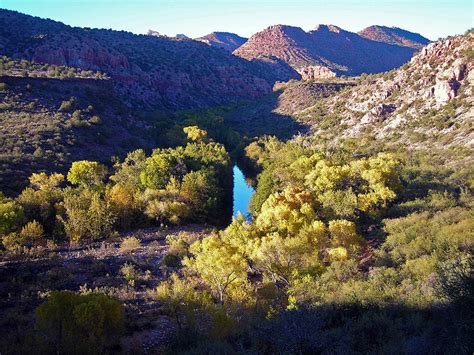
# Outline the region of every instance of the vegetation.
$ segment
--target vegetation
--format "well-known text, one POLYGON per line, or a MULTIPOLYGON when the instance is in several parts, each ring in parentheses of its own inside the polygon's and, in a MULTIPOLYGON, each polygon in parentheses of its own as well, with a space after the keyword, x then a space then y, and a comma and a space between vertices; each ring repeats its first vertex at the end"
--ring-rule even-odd
POLYGON ((166 303, 178 323, 179 335, 171 349, 195 352, 245 349, 251 352, 293 352, 316 353, 328 350, 385 353, 400 351, 407 352, 414 346, 431 351, 468 353, 472 346, 470 336, 474 314, 470 310, 473 303, 472 282, 472 201, 469 169, 436 171, 437 162, 427 160, 428 153, 371 153, 364 157, 354 157, 349 150, 325 151, 307 142, 294 140, 284 144, 270 137, 249 145, 246 151, 250 160, 262 170, 252 204, 254 215, 250 222, 238 217, 223 231, 209 235, 191 244, 181 244, 179 256, 182 260, 181 272, 159 286, 157 292, 159 299, 166 303), (179 342, 181 332, 196 335, 185 343, 179 342), (207 326, 195 319, 211 319, 207 326), (441 336, 434 330, 444 328, 441 336), (289 323, 295 326, 294 331, 288 329, 289 323), (267 176, 273 176, 271 185, 267 176))
MULTIPOLYGON (((468 89, 461 88, 457 97, 439 109, 431 109, 413 87, 413 101, 404 102, 402 86, 384 94, 397 105, 396 114, 414 115, 383 139, 368 130, 381 127, 384 116, 352 135, 341 135, 350 116, 360 120, 372 107, 356 112, 347 107, 349 95, 371 96, 379 84, 397 79, 399 71, 360 76, 358 85, 344 78, 325 83, 289 81, 282 96, 271 94, 257 102, 235 103, 225 107, 170 113, 143 109, 108 92, 111 87, 84 79, 106 79, 104 74, 1 58, 0 69, 5 82, 0 83, 1 164, 2 191, 0 195, 0 307, 0 353, 106 354, 111 353, 305 353, 381 354, 396 353, 472 354, 474 349, 473 234, 473 193, 472 149, 463 142, 457 144, 450 132, 460 127, 467 133, 471 122, 458 120, 472 107, 468 89), (249 220, 240 215, 231 219, 233 158, 256 176, 249 220), (32 82, 22 71, 53 80, 54 84, 32 82), (304 127, 285 114, 294 108, 302 110, 298 116, 304 127), (305 133, 285 142, 297 130, 305 133), (27 188, 19 176, 28 173, 27 188), (306 134, 307 125, 314 127, 314 134, 306 134), (280 137, 260 136, 270 131, 280 137), (436 140, 440 148, 429 145, 436 140)), ((419 81, 431 75, 415 71, 416 62, 402 67, 408 78, 419 81)), ((153 46, 159 39, 143 36, 149 59, 160 53, 153 46)), ((154 63, 133 58, 130 63, 145 70, 154 63)), ((472 49, 462 55, 472 59, 472 49)))
POLYGON ((101 353, 105 348, 109 348, 116 344, 124 326, 124 310, 121 303, 103 294, 93 293, 82 295, 66 291, 52 293, 46 302, 39 306, 36 312, 37 320, 37 327, 41 335, 40 342, 44 353, 59 353, 90 354, 101 353))
POLYGON ((20 60, 15 60, 6 56, 0 56, 0 75, 28 77, 49 78, 61 79, 62 80, 75 78, 94 79, 109 79, 107 75, 100 72, 88 70, 83 70, 79 68, 63 66, 51 65, 43 63, 37 63, 33 61, 29 61, 24 59, 20 60))
MULTIPOLYGON (((12 252, 43 245, 47 240, 91 241, 112 237, 115 231, 137 226, 179 224, 189 221, 207 221, 213 223, 224 223, 227 216, 221 212, 226 211, 230 177, 232 173, 229 156, 223 146, 217 143, 200 141, 190 143, 185 146, 172 149, 156 149, 148 158, 143 151, 130 152, 123 162, 117 162, 111 175, 107 174, 107 168, 99 163, 91 161, 78 161, 73 163, 67 175, 67 181, 72 186, 65 186, 64 175, 40 173, 30 176, 30 185, 15 200, 2 197, 1 206, 0 232, 5 248, 12 252)), ((133 250, 136 246, 136 241, 130 239, 123 244, 123 250, 133 250)), ((196 127, 191 127, 188 131, 197 132, 201 139, 205 138, 206 132, 196 127)))

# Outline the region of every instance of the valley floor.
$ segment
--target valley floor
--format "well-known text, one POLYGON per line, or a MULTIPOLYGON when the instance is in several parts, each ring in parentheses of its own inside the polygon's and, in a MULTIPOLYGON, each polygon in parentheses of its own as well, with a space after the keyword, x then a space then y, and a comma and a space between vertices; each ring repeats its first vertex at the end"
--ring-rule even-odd
POLYGON ((167 229, 150 228, 122 234, 113 240, 95 243, 85 247, 77 246, 61 245, 55 248, 42 250, 35 258, 14 260, 3 258, 0 262, 0 331, 5 335, 0 342, 0 348, 7 349, 5 345, 28 346, 24 339, 34 328, 34 312, 36 307, 45 300, 49 292, 56 290, 73 290, 84 294, 94 291, 99 291, 117 298, 124 303, 127 326, 122 342, 122 350, 128 353, 137 348, 147 350, 163 345, 175 328, 175 323, 163 312, 160 303, 154 300, 153 292, 157 285, 169 276, 173 268, 167 267, 163 261, 169 249, 165 241, 167 236, 175 236, 181 233, 194 234, 193 238, 200 238, 209 232, 207 228, 199 225, 189 225, 167 229), (133 250, 123 250, 122 241, 130 237, 134 237, 140 240, 140 246, 133 250))

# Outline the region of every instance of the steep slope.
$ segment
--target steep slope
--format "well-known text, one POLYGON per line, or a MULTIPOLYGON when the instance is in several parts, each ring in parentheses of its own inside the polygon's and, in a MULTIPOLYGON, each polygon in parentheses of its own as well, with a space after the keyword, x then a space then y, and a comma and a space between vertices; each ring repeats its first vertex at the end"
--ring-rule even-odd
POLYGON ((328 78, 336 75, 357 75, 364 72, 373 73, 389 70, 401 65, 410 59, 414 51, 412 48, 402 47, 374 41, 364 38, 355 33, 349 32, 332 25, 319 25, 314 31, 306 32, 297 27, 278 25, 269 28, 252 36, 249 40, 235 51, 235 55, 248 59, 260 59, 270 57, 276 57, 297 70, 303 79, 309 79, 328 78))
POLYGON ((148 107, 168 109, 203 107, 221 104, 237 99, 257 97, 271 90, 271 74, 262 74, 257 66, 220 50, 192 40, 140 35, 119 31, 79 28, 74 28, 55 21, 37 18, 6 10, 0 10, 0 47, 3 53, 14 58, 59 65, 64 65, 89 70, 100 70, 112 78, 116 92, 129 101, 135 101, 148 107))
POLYGON ((336 139, 341 136, 350 137, 358 137, 362 135, 368 135, 387 143, 391 142, 411 146, 457 146, 472 147, 474 143, 474 51, 474 32, 471 31, 463 35, 432 43, 425 47, 404 66, 386 73, 362 77, 358 85, 320 102, 295 114, 304 122, 311 122, 314 131, 327 136, 331 139, 336 139))
POLYGON ((245 43, 248 39, 240 36, 236 34, 227 32, 214 32, 202 37, 196 38, 197 41, 203 42, 213 47, 222 48, 228 51, 232 52, 238 48, 245 43))
POLYGON ((412 32, 395 27, 389 27, 383 26, 376 25, 365 28, 357 33, 363 37, 374 41, 386 43, 396 45, 408 47, 416 49, 420 49, 426 45, 430 42, 430 40, 417 33, 412 32))
POLYGON ((124 104, 122 98, 116 93, 112 80, 102 77, 99 73, 78 71, 73 68, 51 66, 23 61, 19 62, 3 57, 0 61, 0 153, 0 191, 7 192, 16 191, 25 186, 26 180, 33 172, 44 171, 63 171, 73 160, 92 159, 108 163, 113 155, 120 156, 133 149, 154 147, 152 136, 153 128, 124 104))

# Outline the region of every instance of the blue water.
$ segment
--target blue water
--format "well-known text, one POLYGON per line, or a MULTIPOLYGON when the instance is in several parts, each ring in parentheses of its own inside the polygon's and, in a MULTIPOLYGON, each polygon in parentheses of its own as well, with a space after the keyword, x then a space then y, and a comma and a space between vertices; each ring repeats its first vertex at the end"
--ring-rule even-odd
POLYGON ((248 216, 248 205, 253 194, 254 190, 246 181, 245 177, 236 164, 233 168, 233 183, 234 187, 233 192, 233 216, 236 216, 239 211, 245 216, 248 216))

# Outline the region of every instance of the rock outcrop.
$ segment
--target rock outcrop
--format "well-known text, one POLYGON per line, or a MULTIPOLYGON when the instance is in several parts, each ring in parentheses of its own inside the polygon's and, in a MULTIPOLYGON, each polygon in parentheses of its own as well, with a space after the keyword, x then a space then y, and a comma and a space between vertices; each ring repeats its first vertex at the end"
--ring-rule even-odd
MULTIPOLYGON (((327 127, 346 127, 342 130, 338 130, 336 137, 357 137, 368 132, 385 142, 393 141, 407 145, 418 145, 428 144, 435 146, 463 145, 472 147, 474 143, 474 132, 472 128, 474 121, 474 30, 468 33, 431 43, 425 47, 405 65, 392 71, 360 78, 358 85, 324 100, 318 107, 325 107, 327 115, 331 114, 338 120, 327 127)), ((316 132, 322 130, 319 124, 320 117, 313 117, 313 106, 293 113, 304 122, 313 121, 313 128, 316 132)))
POLYGON ((299 68, 298 67, 298 72, 301 76, 302 80, 308 80, 327 79, 332 78, 336 76, 336 73, 325 67, 320 65, 313 65, 305 67, 299 68))

